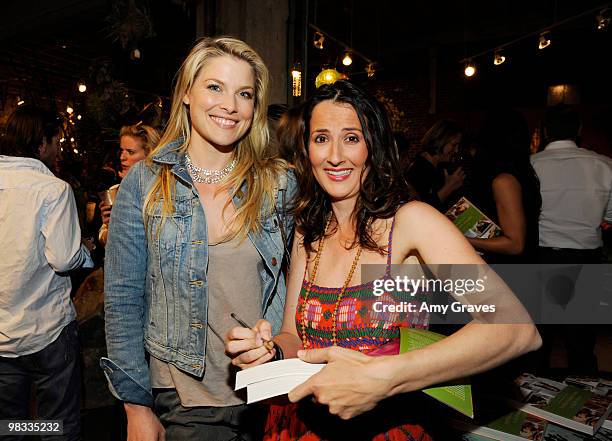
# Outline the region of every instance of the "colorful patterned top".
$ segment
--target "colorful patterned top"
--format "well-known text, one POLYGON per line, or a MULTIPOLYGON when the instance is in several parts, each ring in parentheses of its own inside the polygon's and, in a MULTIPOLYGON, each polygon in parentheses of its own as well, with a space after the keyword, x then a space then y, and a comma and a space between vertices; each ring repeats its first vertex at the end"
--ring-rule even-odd
MULTIPOLYGON (((338 309, 337 328, 337 336, 338 346, 366 353, 371 352, 386 344, 399 339, 399 327, 412 327, 425 328, 428 324, 428 315, 423 313, 376 311, 374 307, 375 301, 387 305, 405 303, 417 303, 416 311, 423 297, 413 296, 406 292, 385 293, 381 296, 374 295, 374 281, 363 284, 347 287, 338 309)), ((333 433, 338 433, 341 439, 353 439, 349 433, 353 430, 359 434, 359 439, 410 441, 431 440, 420 425, 405 424, 372 432, 370 438, 364 438, 363 429, 350 429, 352 420, 344 421, 329 415, 327 408, 317 409, 310 404, 301 404, 272 405, 266 425, 264 440, 285 441, 293 440, 312 441, 333 438, 333 433), (310 423, 316 419, 324 429, 316 434, 310 423), (330 429, 330 424, 347 427, 339 427, 337 432, 330 429), (315 418, 311 415, 315 413, 320 414, 315 418), (325 417, 326 423, 320 422, 325 417)), ((302 310, 306 316, 306 333, 309 349, 322 348, 332 346, 333 311, 341 288, 329 288, 312 284, 305 308, 304 301, 309 282, 304 278, 296 312, 296 324, 301 339, 302 325, 302 310)), ((384 279, 391 278, 392 235, 395 221, 393 221, 389 235, 387 261, 384 279)), ((369 418, 368 430, 377 424, 376 418, 369 418)), ((362 423, 355 426, 363 427, 362 423)))

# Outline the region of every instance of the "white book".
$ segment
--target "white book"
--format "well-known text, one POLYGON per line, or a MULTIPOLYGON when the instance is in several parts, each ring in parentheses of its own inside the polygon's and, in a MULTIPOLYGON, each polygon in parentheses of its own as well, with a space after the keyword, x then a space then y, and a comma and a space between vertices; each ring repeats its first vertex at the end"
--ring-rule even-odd
POLYGON ((308 380, 313 374, 294 374, 296 375, 283 376, 269 379, 247 385, 247 404, 249 404, 277 396, 286 394, 294 388, 308 380))
POLYGON ((247 387, 247 399, 249 403, 288 393, 292 389, 306 381, 313 375, 320 371, 326 365, 308 363, 296 358, 281 360, 267 363, 237 372, 236 377, 235 391, 247 387))

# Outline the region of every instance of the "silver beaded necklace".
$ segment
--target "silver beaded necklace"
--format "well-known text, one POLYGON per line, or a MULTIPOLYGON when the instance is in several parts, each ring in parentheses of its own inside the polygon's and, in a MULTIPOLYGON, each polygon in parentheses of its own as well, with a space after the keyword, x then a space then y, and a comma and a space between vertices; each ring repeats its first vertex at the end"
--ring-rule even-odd
POLYGON ((191 161, 191 159, 187 153, 186 157, 187 167, 193 180, 197 183, 212 184, 216 184, 221 182, 235 167, 237 163, 237 159, 235 158, 224 168, 220 170, 211 170, 195 166, 191 161))

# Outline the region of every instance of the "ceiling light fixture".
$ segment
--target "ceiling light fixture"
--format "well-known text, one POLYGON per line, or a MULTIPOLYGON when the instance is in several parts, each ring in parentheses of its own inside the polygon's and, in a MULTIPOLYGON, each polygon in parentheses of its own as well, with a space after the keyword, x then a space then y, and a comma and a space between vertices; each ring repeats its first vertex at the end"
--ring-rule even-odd
POLYGON ((314 42, 313 40, 314 47, 320 50, 322 50, 324 46, 325 37, 322 33, 317 31, 314 36, 314 42))
POLYGON ((351 55, 349 51, 347 51, 344 56, 342 60, 342 64, 345 66, 349 66, 351 65, 353 61, 351 57, 351 55))
POLYGON ((501 50, 496 50, 494 54, 494 59, 493 63, 497 66, 502 64, 505 62, 506 58, 503 54, 502 56, 501 50))
POLYGON ((545 31, 540 34, 538 48, 541 50, 547 48, 551 43, 550 36, 550 32, 546 31, 545 31))
POLYGON ((466 64, 464 71, 465 76, 469 78, 470 77, 474 76, 476 72, 476 68, 474 64, 471 60, 468 60, 468 61, 466 64))
POLYGON ((374 63, 369 63, 366 67, 366 69, 367 77, 370 78, 374 77, 376 71, 375 70, 374 63))
POLYGON ((609 26, 611 19, 610 15, 610 11, 608 8, 601 10, 597 16, 596 15, 597 30, 604 30, 609 26))

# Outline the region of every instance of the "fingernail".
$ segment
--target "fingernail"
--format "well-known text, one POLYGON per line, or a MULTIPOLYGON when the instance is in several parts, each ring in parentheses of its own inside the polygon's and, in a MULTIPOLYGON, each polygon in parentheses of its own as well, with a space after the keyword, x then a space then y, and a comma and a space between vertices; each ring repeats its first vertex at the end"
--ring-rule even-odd
POLYGON ((298 350, 297 355, 300 359, 301 358, 305 355, 305 351, 303 350, 298 350))

